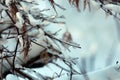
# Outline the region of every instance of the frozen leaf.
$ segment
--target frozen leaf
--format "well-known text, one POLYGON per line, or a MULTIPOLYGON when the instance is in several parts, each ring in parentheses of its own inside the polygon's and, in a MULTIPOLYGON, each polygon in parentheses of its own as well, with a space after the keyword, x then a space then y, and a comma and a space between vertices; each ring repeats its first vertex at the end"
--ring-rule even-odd
POLYGON ((48 53, 49 52, 43 51, 44 52, 40 53, 40 58, 41 62, 45 63, 46 65, 49 61, 50 57, 48 53))
MULTIPOLYGON (((21 28, 22 32, 26 32, 27 31, 27 27, 25 23, 23 23, 22 30, 21 28)), ((25 33, 24 36, 26 35, 25 33)))
MULTIPOLYGON (((70 32, 66 31, 63 35, 62 40, 67 42, 71 42, 72 41, 72 37, 70 32)), ((64 43, 62 44, 65 46, 63 47, 68 48, 68 45, 64 43)))
POLYGON ((11 3, 10 6, 10 10, 11 16, 14 21, 16 21, 16 14, 18 11, 17 7, 16 7, 15 3, 11 3))
POLYGON ((24 58, 25 60, 27 56, 30 48, 30 42, 28 41, 27 40, 26 45, 24 49, 24 58))
POLYGON ((63 40, 65 40, 67 42, 71 42, 72 41, 72 37, 70 32, 66 31, 63 35, 63 40))
POLYGON ((25 39, 23 51, 24 51, 24 58, 25 60, 29 52, 30 47, 30 43, 31 44, 29 39, 27 35, 25 39))

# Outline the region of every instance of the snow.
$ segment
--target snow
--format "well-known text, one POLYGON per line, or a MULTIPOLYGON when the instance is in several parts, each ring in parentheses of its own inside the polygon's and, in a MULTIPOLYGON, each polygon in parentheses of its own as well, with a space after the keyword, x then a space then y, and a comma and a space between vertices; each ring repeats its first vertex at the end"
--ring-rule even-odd
MULTIPOLYGON (((66 18, 67 25, 64 25, 68 27, 68 30, 72 33, 73 41, 78 43, 83 47, 80 49, 75 49, 71 47, 70 48, 71 52, 67 51, 64 51, 67 53, 64 53, 70 57, 74 57, 72 58, 79 57, 79 58, 84 57, 86 60, 86 69, 88 72, 89 77, 90 75, 90 80, 99 80, 97 79, 103 80, 107 80, 106 75, 107 77, 108 73, 107 74, 103 74, 105 70, 105 73, 107 69, 111 71, 110 73, 114 73, 119 74, 114 71, 114 70, 107 68, 106 63, 108 56, 110 53, 111 49, 114 43, 115 44, 117 44, 117 45, 114 45, 117 47, 118 44, 117 36, 116 33, 116 26, 115 24, 112 16, 110 16, 106 18, 104 13, 105 12, 100 9, 96 11, 90 12, 87 10, 83 11, 79 13, 69 6, 67 6, 63 5, 68 9, 65 11, 60 11, 60 14, 64 14, 66 18), (90 61, 91 56, 93 59, 95 57, 93 66, 91 65, 93 61, 90 61), (90 66, 94 67, 94 69, 90 70, 90 66), (74 15, 75 14, 77 15, 74 15), (93 57, 92 56, 93 54, 93 57)), ((113 64, 115 65, 115 63, 118 59, 119 62, 119 58, 116 55, 116 54, 119 55, 119 53, 113 52, 111 53, 115 54, 116 58, 111 58, 112 60, 111 64, 109 66, 113 64)), ((62 77, 57 79, 57 80, 61 80, 62 79, 67 80, 68 76, 67 75, 63 75, 62 77)), ((112 80, 119 79, 119 75, 115 78, 114 76, 112 79, 112 80)), ((66 30, 60 27, 62 29, 61 33, 64 33, 65 31, 66 30)), ((80 78, 78 74, 78 80, 82 80, 81 77, 80 78)), ((51 27, 47 27, 48 29, 52 28, 53 27, 51 24, 51 27)), ((76 78, 72 80, 77 80, 77 77, 74 77, 76 78)), ((109 78, 111 76, 110 74, 109 78)), ((50 30, 53 31, 55 30, 50 30)), ((65 4, 64 2, 63 4, 65 4)), ((96 5, 98 5, 97 3, 96 5)), ((116 52, 116 49, 115 50, 116 52)))
POLYGON ((103 6, 104 8, 114 11, 118 13, 120 13, 120 6, 118 5, 111 4, 107 4, 103 6))
MULTIPOLYGON (((51 24, 44 30, 49 30, 53 32, 57 31, 58 29, 58 27, 56 29, 56 26, 60 26, 59 27, 59 29, 62 29, 57 37, 60 38, 61 38, 62 34, 66 31, 66 26, 72 35, 73 39, 74 42, 79 43, 82 48, 80 49, 71 47, 68 49, 72 50, 70 52, 63 48, 64 49, 61 49, 64 55, 68 60, 72 58, 78 58, 80 59, 76 60, 77 65, 72 66, 76 69, 76 70, 80 72, 80 69, 81 65, 84 65, 87 72, 87 74, 90 79, 91 80, 119 80, 120 77, 119 70, 115 70, 120 66, 120 64, 116 64, 116 61, 119 61, 120 53, 119 55, 120 49, 120 44, 118 40, 117 31, 115 23, 112 16, 108 16, 110 17, 106 18, 104 12, 100 9, 99 8, 99 2, 98 4, 93 1, 92 0, 92 5, 93 7, 96 6, 97 11, 93 11, 89 12, 88 8, 84 11, 78 12, 73 8, 69 5, 64 3, 60 0, 56 1, 59 2, 68 10, 64 11, 58 10, 59 14, 64 15, 66 18, 66 25, 51 24), (109 59, 108 56, 113 54, 115 55, 110 57, 111 61, 109 65, 106 66, 106 64, 109 59), (82 59, 85 59, 85 63, 82 63, 82 59), (113 46, 114 44, 115 48, 113 50, 113 46), (92 68, 93 66, 93 70, 92 68)), ((31 69, 41 74, 47 76, 51 77, 55 77, 60 73, 61 69, 53 64, 54 63, 50 63, 45 66, 40 68, 31 69)), ((64 71, 60 74, 62 74, 62 76, 58 78, 53 79, 55 80, 69 80, 69 75, 67 71, 64 71)), ((69 70, 69 67, 62 62, 60 59, 53 61, 68 70, 69 70)), ((73 75, 73 80, 85 80, 83 75, 73 75)), ((10 74, 5 78, 8 80, 17 80, 19 79, 15 76, 11 74, 10 74)), ((35 23, 35 25, 39 24, 40 21, 39 20, 35 20, 32 22, 34 18, 29 14, 28 17, 30 18, 32 25, 35 23)), ((104 6, 105 8, 110 9, 112 8, 115 11, 117 11, 112 7, 116 6, 114 5, 109 4, 104 6)), ((49 4, 48 6, 43 4, 44 8, 48 8, 49 4)), ((43 30, 39 30, 39 33, 41 33, 39 36, 40 38, 40 35, 44 35, 40 32, 43 30)), ((36 48, 35 50, 33 49, 31 53, 36 52, 36 48)), ((31 46, 35 48, 38 46, 31 46)), ((51 41, 49 38, 47 39, 50 41, 51 41)), ((20 80, 25 80, 21 78, 20 80)), ((27 73, 31 74, 29 72, 29 71, 27 73)), ((52 12, 49 13, 52 14, 52 12)), ((56 48, 58 47, 56 46, 55 46, 56 48)), ((27 6, 22 6, 25 7, 27 6)))

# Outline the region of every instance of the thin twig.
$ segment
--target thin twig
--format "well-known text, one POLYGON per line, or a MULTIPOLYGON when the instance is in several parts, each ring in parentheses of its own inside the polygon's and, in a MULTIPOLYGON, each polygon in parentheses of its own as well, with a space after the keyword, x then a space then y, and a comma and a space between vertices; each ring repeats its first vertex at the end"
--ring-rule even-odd
POLYGON ((54 3, 56 6, 63 10, 67 10, 65 8, 60 5, 56 3, 54 3))
MULTIPOLYGON (((16 68, 13 70, 25 77, 29 79, 30 80, 35 80, 27 74, 21 71, 19 71, 21 70, 16 68)), ((13 67, 13 64, 6 58, 5 58, 7 62, 8 62, 11 67, 13 67)))
POLYGON ((70 70, 69 70, 65 68, 64 68, 58 64, 54 62, 51 63, 62 69, 65 71, 70 72, 70 70))
POLYGON ((1 68, 0 75, 1 79, 3 79, 3 74, 2 76, 3 71, 2 73, 3 67, 3 59, 2 57, 0 64, 1 62, 0 66, 1 64, 1 68))
POLYGON ((72 73, 73 70, 72 71, 73 67, 72 69, 72 65, 71 62, 69 68, 70 66, 70 80, 72 80, 72 79, 73 71, 72 73))
POLYGON ((16 26, 10 26, 8 27, 1 30, 0 29, 0 33, 4 32, 4 31, 14 27, 16 26))
POLYGON ((112 11, 108 10, 110 9, 105 9, 103 6, 103 4, 101 4, 101 8, 104 12, 105 10, 105 13, 109 13, 108 14, 113 16, 115 18, 119 20, 120 20, 120 18, 113 14, 112 11))
POLYGON ((1 61, 2 60, 5 58, 9 58, 15 56, 13 55, 6 55, 2 57, 0 57, 1 61))
POLYGON ((13 71, 14 73, 15 65, 15 60, 17 53, 18 48, 19 40, 17 40, 16 47, 15 46, 15 51, 13 59, 13 71))
POLYGON ((52 35, 51 35, 46 32, 45 31, 45 35, 49 36, 49 37, 58 41, 62 43, 64 43, 74 47, 81 48, 80 46, 72 44, 68 42, 61 40, 57 38, 52 35))
POLYGON ((7 51, 2 51, 5 52, 13 54, 14 52, 15 51, 11 51, 6 48, 8 47, 4 47, 2 44, 3 49, 7 51))
POLYGON ((13 23, 14 25, 15 23, 15 22, 9 13, 8 10, 5 10, 7 14, 13 23))
POLYGON ((30 41, 33 42, 33 43, 46 49, 48 48, 38 43, 33 40, 30 41))

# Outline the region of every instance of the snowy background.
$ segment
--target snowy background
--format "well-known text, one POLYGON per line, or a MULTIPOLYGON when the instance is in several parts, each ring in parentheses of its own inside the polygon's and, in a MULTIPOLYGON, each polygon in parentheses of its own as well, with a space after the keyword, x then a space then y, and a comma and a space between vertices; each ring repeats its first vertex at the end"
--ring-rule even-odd
MULTIPOLYGON (((79 12, 72 6, 67 4, 70 4, 66 1, 67 2, 64 2, 58 0, 58 4, 59 3, 67 9, 64 11, 58 9, 58 13, 65 16, 66 25, 61 25, 60 28, 62 29, 61 34, 65 32, 66 28, 65 28, 66 26, 72 35, 74 43, 75 42, 80 44, 82 48, 80 49, 75 49, 71 47, 70 46, 71 52, 70 52, 65 53, 72 57, 85 57, 87 61, 87 70, 89 67, 91 62, 88 61, 90 61, 89 58, 93 55, 95 55, 95 64, 91 66, 93 66, 95 67, 94 69, 104 68, 105 67, 109 64, 115 64, 116 61, 119 60, 119 50, 116 49, 119 47, 119 43, 118 36, 119 38, 117 27, 115 20, 112 16, 106 16, 106 15, 103 10, 94 8, 95 7, 91 5, 91 10, 90 12, 87 8, 85 11, 81 9, 81 12, 79 12), (107 56, 110 55, 112 56, 107 56), (111 57, 110 59, 108 58, 111 57), (111 62, 108 62, 109 61, 111 62)), ((59 28, 58 27, 56 28, 57 25, 52 25, 52 24, 48 27, 50 28, 46 27, 51 31, 55 32, 54 31, 59 28), (52 27, 56 26, 55 27, 55 28, 52 27)))

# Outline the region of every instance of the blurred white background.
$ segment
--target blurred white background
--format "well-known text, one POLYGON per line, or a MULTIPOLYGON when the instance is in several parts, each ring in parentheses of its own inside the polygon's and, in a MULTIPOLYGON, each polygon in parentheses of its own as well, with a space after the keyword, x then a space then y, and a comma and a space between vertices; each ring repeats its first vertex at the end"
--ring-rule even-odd
MULTIPOLYGON (((66 27, 67 27, 69 31, 72 35, 73 39, 74 42, 79 43, 82 48, 80 49, 70 47, 71 52, 67 51, 66 50, 66 54, 72 57, 85 57, 86 61, 86 67, 87 71, 91 71, 92 68, 90 67, 94 67, 94 70, 106 67, 106 66, 111 65, 116 63, 116 61, 119 61, 119 56, 120 58, 119 51, 120 53, 119 49, 118 32, 114 18, 111 16, 106 16, 105 12, 101 9, 98 9, 92 5, 91 6, 91 10, 90 12, 87 6, 86 10, 83 10, 82 1, 80 5, 81 9, 81 10, 79 13, 74 6, 69 5, 68 1, 62 0, 56 0, 56 3, 61 3, 59 4, 67 9, 64 11, 56 7, 57 10, 59 15, 64 15, 65 17, 66 25, 53 25, 51 24, 48 29, 48 26, 47 29, 54 32, 60 28, 63 30, 59 33, 62 34, 66 31, 66 27), (56 27, 57 26, 59 27, 56 27)), ((46 7, 50 7, 47 3, 46 7)), ((53 10, 53 13, 51 12, 53 15, 54 11, 53 10)), ((59 38, 61 36, 60 34, 59 38)))

